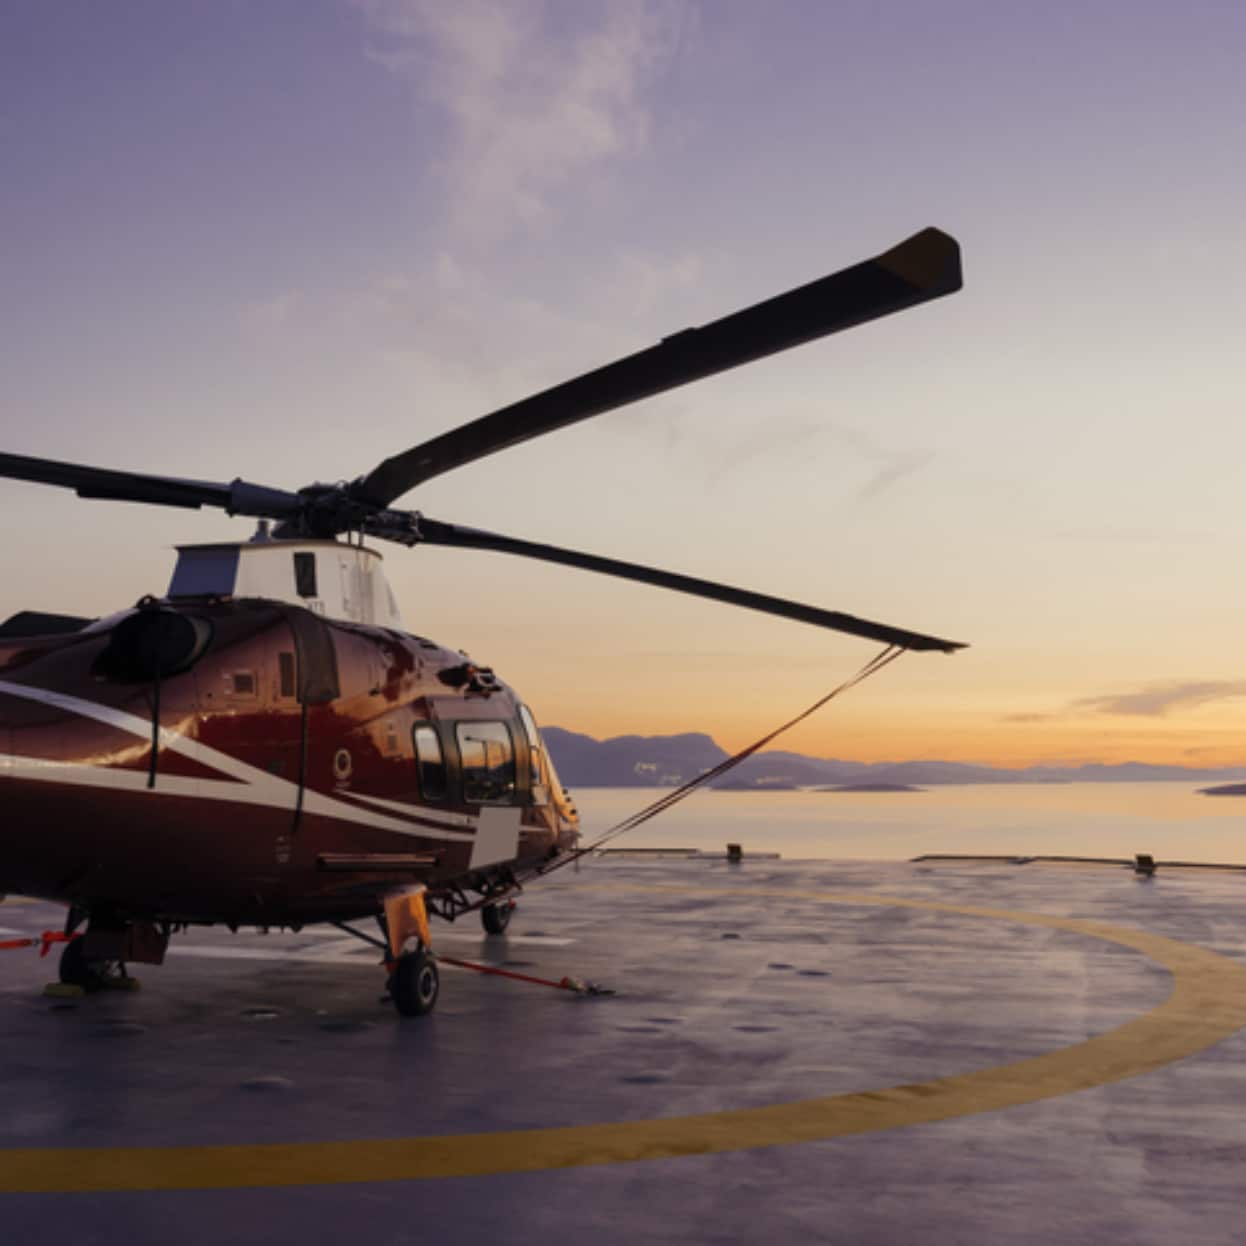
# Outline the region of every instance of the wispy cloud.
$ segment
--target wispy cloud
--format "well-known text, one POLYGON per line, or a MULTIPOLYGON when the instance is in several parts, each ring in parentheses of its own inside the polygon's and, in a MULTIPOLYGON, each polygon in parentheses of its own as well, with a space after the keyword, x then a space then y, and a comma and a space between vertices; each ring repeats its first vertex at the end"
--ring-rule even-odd
POLYGON ((485 244, 540 225, 549 218, 556 195, 591 165, 639 153, 649 143, 652 131, 648 86, 676 53, 692 12, 685 0, 612 0, 608 5, 554 5, 531 0, 353 0, 367 17, 373 35, 369 55, 394 73, 407 78, 422 99, 440 109, 448 119, 452 138, 443 160, 443 185, 453 207, 457 232, 467 240, 485 244))
POLYGON ((244 333, 256 338, 353 342, 374 352, 389 377, 438 402, 454 393, 483 410, 647 344, 646 335, 620 340, 619 318, 664 328, 662 313, 671 296, 699 286, 705 259, 692 250, 611 250, 576 260, 595 298, 590 306, 565 307, 521 270, 518 276, 497 263, 497 245, 523 235, 530 246, 508 248, 507 253, 565 259, 551 226, 560 216, 559 206, 600 182, 594 175, 627 169, 653 142, 652 111, 663 72, 696 24, 693 0, 614 0, 603 6, 521 0, 350 0, 367 21, 367 56, 407 83, 419 106, 410 155, 431 178, 445 219, 424 213, 423 245, 394 257, 388 269, 360 275, 333 289, 259 294, 239 311, 244 333))
POLYGON ((1071 709, 1099 714, 1154 717, 1162 717, 1175 710, 1183 710, 1222 700, 1246 697, 1246 682, 1205 681, 1156 685, 1140 691, 1083 698, 1073 702, 1071 709))
POLYGON ((1060 709, 1050 712, 1018 712, 1000 716, 1000 723, 1037 725, 1091 716, 1163 717, 1173 712, 1191 710, 1210 703, 1246 697, 1246 681, 1186 681, 1157 684, 1135 691, 1096 695, 1073 700, 1060 709))

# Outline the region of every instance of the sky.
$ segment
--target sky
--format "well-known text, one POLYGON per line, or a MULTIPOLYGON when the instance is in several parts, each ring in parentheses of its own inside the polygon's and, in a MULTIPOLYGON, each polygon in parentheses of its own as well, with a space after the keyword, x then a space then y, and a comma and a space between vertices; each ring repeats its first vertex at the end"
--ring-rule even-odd
MULTIPOLYGON (((1137 760, 1201 766, 1246 764, 1242 478, 1246 456, 1241 328, 1246 322, 1246 8, 1235 2, 920 3, 706 0, 139 0, 14 0, 0 8, 0 407, 5 451, 208 480, 244 478, 283 488, 356 477, 390 454, 547 386, 880 252, 928 224, 949 231, 964 248, 961 293, 558 432, 428 482, 401 501, 438 518, 685 572, 970 643, 958 655, 908 654, 786 737, 785 748, 864 761, 936 757, 1001 765, 1137 760)), ((548 722, 595 735, 708 731, 726 748, 744 746, 849 676, 878 651, 870 642, 584 573, 488 553, 382 549, 407 626, 491 664, 548 722)), ((0 480, 0 616, 28 608, 100 616, 166 587, 175 544, 248 537, 252 523, 217 514, 78 500, 66 490, 0 480)))

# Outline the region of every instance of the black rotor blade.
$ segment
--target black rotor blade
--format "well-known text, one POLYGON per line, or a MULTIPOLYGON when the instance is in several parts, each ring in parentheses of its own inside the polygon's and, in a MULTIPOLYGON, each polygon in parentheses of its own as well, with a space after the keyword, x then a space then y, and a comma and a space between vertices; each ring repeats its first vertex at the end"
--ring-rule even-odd
POLYGON ((635 564, 438 521, 420 515, 418 522, 421 543, 434 545, 495 551, 551 562, 678 591, 913 650, 953 652, 966 646, 962 643, 950 641, 750 591, 635 564))
POLYGON ((250 484, 241 480, 225 483, 191 480, 142 474, 4 453, 0 453, 0 476, 70 488, 83 498, 117 500, 187 508, 218 507, 231 513, 274 518, 288 518, 301 513, 305 502, 298 495, 250 484))
POLYGON ((701 327, 684 330, 649 348, 508 406, 387 459, 351 488, 353 498, 385 507, 417 485, 433 477, 524 441, 653 395, 952 292, 961 287, 960 250, 955 238, 929 227, 881 255, 701 327))

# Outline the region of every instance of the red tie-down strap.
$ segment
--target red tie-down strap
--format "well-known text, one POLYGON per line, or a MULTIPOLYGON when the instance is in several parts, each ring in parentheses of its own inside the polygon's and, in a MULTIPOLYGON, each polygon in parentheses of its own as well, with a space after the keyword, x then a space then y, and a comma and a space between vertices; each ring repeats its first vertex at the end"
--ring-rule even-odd
POLYGON ((0 950, 11 950, 30 947, 40 947, 40 957, 47 956, 53 944, 70 942, 79 935, 68 935, 58 931, 45 931, 37 938, 32 937, 0 941, 0 950))
POLYGON ((493 966, 438 955, 437 962, 446 964, 492 976, 497 976, 557 989, 568 990, 580 995, 614 995, 614 991, 596 984, 565 976, 560 980, 545 979, 493 966))

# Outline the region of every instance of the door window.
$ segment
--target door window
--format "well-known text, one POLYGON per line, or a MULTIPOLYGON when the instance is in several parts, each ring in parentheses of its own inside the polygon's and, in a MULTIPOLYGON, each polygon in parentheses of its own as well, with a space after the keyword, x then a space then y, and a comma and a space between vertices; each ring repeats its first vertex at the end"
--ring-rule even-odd
POLYGON ((464 800, 473 803, 512 803, 516 796, 516 777, 514 751, 510 733, 505 723, 468 721, 456 723, 456 735, 461 763, 464 800))

